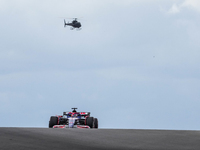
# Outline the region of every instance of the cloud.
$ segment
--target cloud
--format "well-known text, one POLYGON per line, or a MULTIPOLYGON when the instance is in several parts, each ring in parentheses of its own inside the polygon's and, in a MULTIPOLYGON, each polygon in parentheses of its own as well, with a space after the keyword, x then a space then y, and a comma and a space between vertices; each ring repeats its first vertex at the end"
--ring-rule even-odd
POLYGON ((198 0, 185 0, 185 1, 179 4, 176 3, 172 5, 173 6, 169 9, 168 13, 170 14, 174 14, 179 13, 184 9, 190 9, 195 11, 200 12, 200 1, 198 0))
POLYGON ((168 11, 164 11, 164 9, 161 9, 161 11, 163 11, 167 14, 173 15, 175 14, 179 14, 177 17, 179 18, 173 18, 175 22, 174 22, 179 29, 184 29, 182 33, 186 32, 185 36, 182 37, 185 37, 187 40, 188 44, 190 44, 190 48, 193 47, 191 50, 193 51, 190 54, 192 53, 194 56, 193 56, 195 59, 192 60, 196 60, 196 56, 199 53, 195 50, 195 47, 199 47, 200 46, 199 41, 199 26, 200 22, 198 18, 199 18, 200 8, 200 1, 198 0, 185 0, 183 1, 176 1, 171 7, 168 11))
POLYGON ((177 4, 173 4, 173 5, 168 12, 168 13, 172 14, 179 13, 180 12, 180 8, 181 7, 177 6, 177 4))
POLYGON ((190 8, 195 10, 196 11, 200 12, 200 1, 198 0, 186 0, 182 5, 182 7, 190 8))

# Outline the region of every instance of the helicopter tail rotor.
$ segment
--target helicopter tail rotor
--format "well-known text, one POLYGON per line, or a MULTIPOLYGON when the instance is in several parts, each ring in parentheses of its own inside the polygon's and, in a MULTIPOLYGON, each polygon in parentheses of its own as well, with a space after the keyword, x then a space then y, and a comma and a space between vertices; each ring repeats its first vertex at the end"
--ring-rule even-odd
POLYGON ((66 27, 66 22, 64 18, 64 27, 66 27))

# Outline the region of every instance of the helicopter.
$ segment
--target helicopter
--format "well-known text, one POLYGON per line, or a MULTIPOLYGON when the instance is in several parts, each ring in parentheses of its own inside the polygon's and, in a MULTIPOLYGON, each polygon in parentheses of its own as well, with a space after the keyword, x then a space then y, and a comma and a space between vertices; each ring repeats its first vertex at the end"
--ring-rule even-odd
POLYGON ((71 26, 70 30, 71 29, 72 30, 76 28, 78 29, 76 30, 81 30, 80 26, 81 28, 81 23, 77 21, 77 18, 73 18, 74 20, 70 23, 68 22, 67 24, 64 18, 64 27, 69 26, 71 26))

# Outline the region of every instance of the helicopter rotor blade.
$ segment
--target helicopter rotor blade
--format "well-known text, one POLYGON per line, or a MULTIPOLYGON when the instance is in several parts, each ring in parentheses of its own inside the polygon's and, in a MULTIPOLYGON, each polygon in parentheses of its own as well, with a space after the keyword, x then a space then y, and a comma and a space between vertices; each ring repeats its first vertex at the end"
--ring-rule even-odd
POLYGON ((81 21, 83 17, 76 17, 72 18, 68 17, 58 17, 60 18, 67 19, 80 20, 81 18, 81 21))

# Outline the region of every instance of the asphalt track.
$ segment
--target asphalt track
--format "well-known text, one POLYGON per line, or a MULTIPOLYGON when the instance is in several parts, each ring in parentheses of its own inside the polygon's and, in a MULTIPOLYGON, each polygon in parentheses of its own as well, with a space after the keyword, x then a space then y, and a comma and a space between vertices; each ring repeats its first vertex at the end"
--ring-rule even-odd
POLYGON ((62 150, 112 150, 200 150, 200 131, 192 131, 154 130, 143 130, 121 129, 59 129, 37 128, 0 128, 0 150, 62 150))

